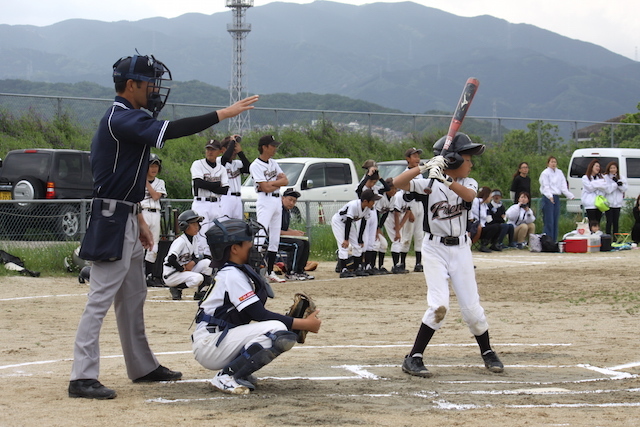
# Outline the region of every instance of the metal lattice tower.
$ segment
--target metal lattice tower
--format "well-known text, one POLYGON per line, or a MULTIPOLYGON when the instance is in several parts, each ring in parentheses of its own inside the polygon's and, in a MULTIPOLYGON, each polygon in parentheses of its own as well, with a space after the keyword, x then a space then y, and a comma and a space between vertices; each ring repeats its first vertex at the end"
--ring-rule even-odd
MULTIPOLYGON (((245 39, 251 30, 251 24, 245 23, 246 10, 254 5, 254 0, 226 0, 226 7, 231 8, 233 12, 233 23, 227 25, 227 30, 233 38, 232 66, 231 79, 229 90, 230 94, 230 105, 248 96, 243 82, 244 73, 243 70, 244 66, 243 55, 245 39)), ((241 134, 243 130, 250 130, 250 119, 249 112, 247 111, 229 120, 229 132, 241 134)))

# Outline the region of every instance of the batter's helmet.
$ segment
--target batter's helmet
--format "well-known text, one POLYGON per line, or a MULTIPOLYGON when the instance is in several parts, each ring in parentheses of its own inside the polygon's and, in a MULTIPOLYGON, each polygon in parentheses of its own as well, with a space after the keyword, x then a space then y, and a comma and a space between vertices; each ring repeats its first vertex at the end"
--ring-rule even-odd
POLYGON ((227 248, 234 244, 240 243, 244 241, 252 241, 254 237, 254 232, 251 226, 245 221, 238 219, 230 219, 222 221, 215 219, 214 225, 210 227, 206 233, 207 242, 211 250, 213 260, 220 261, 224 258, 225 252, 227 248))
POLYGON ((159 167, 159 171, 158 172, 160 173, 162 169, 162 161, 157 154, 151 153, 150 152, 149 161, 149 165, 156 163, 159 167))
MULTIPOLYGON (((444 156, 447 161, 447 169, 453 170, 458 168, 463 164, 464 160, 461 154, 476 155, 481 155, 485 149, 485 145, 473 143, 467 134, 461 133, 457 133, 444 156)), ((446 140, 446 136, 444 136, 434 143, 433 150, 435 156, 440 155, 444 146, 446 140)))
POLYGON ((188 227, 190 223, 196 222, 200 222, 205 219, 197 214, 194 210, 187 210, 183 212, 178 216, 178 223, 180 230, 184 232, 188 227))
POLYGON ((146 108, 156 117, 165 105, 171 89, 167 86, 162 86, 163 82, 172 80, 171 72, 163 63, 155 59, 154 55, 142 56, 138 54, 131 57, 124 57, 118 60, 113 66, 113 77, 114 83, 126 82, 127 80, 142 81, 146 81, 153 85, 156 89, 148 94, 146 108))

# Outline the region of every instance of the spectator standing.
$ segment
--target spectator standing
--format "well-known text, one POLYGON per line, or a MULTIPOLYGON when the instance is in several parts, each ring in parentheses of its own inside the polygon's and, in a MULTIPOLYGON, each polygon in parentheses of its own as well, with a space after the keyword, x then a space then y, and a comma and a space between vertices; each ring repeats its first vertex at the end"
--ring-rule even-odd
POLYGON ((624 194, 628 188, 627 180, 620 176, 619 171, 618 163, 612 160, 606 167, 604 176, 607 183, 607 192, 605 196, 609 203, 609 210, 605 212, 606 220, 606 234, 611 235, 619 232, 619 220, 620 214, 624 201, 624 194))
POLYGON ((555 241, 557 241, 559 224, 560 210, 560 195, 564 195, 569 199, 573 199, 576 197, 568 190, 566 178, 561 170, 557 168, 557 160, 554 156, 550 156, 547 161, 547 167, 541 174, 539 178, 543 219, 543 232, 551 237, 555 241))
POLYGON ((531 195, 531 180, 529 176, 529 166, 527 162, 521 162, 518 167, 518 169, 514 175, 510 190, 510 196, 514 201, 514 203, 518 203, 518 197, 521 192, 526 192, 531 195))
POLYGON ((632 240, 636 243, 640 243, 640 194, 636 200, 635 204, 632 210, 633 216, 635 221, 632 229, 631 236, 632 240))
POLYGON ((535 233, 535 216, 530 204, 530 195, 526 192, 521 192, 518 196, 518 202, 508 208, 505 215, 508 223, 513 225, 514 229, 514 241, 518 249, 522 249, 526 246, 530 234, 535 233))
POLYGON ((600 223, 603 213, 595 205, 596 196, 605 196, 607 189, 607 182, 601 172, 601 166, 599 160, 593 159, 588 166, 585 174, 582 178, 582 190, 581 201, 583 206, 586 211, 589 221, 595 221, 600 223))

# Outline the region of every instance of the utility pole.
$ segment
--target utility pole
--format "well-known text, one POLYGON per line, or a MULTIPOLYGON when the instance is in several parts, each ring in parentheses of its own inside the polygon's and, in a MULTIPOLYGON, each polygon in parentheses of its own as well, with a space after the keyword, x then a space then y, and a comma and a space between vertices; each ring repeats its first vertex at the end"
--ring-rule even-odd
MULTIPOLYGON (((244 74, 244 64, 243 55, 245 40, 248 34, 251 30, 251 24, 245 23, 246 10, 254 5, 254 0, 226 0, 226 7, 231 8, 233 12, 233 22, 227 25, 227 30, 233 38, 232 67, 229 91, 230 95, 230 105, 244 98, 248 95, 245 89, 243 80, 244 74)), ((240 134, 244 131, 250 129, 250 121, 249 110, 228 120, 228 126, 229 132, 240 134)))

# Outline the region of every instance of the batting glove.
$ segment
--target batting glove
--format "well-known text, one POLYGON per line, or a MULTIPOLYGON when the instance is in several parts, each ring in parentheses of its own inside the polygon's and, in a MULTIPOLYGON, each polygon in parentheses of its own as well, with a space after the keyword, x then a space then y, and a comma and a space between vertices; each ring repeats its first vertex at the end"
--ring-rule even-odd
POLYGON ((453 182, 450 178, 444 176, 441 169, 436 167, 432 168, 431 167, 429 174, 429 178, 437 180, 441 182, 447 186, 448 187, 450 187, 453 182))
POLYGON ((433 168, 438 168, 442 170, 446 168, 446 161, 444 157, 440 155, 432 158, 426 163, 422 165, 419 166, 421 175, 425 173, 433 168))

